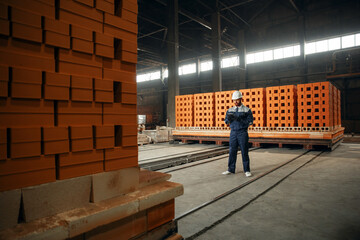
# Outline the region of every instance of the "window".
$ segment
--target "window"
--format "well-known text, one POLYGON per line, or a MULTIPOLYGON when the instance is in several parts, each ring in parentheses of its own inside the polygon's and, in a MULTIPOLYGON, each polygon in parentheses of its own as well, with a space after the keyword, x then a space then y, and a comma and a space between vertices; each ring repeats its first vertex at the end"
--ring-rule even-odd
POLYGON ((221 64, 221 68, 225 68, 229 67, 238 66, 239 64, 239 56, 231 56, 233 57, 224 58, 222 59, 221 64))
POLYGON ((208 71, 213 69, 213 62, 211 61, 203 61, 205 62, 201 62, 200 67, 200 71, 208 71))
POLYGON ((196 65, 194 62, 193 64, 189 64, 185 65, 179 67, 179 75, 184 75, 194 73, 196 72, 196 65))
POLYGON ((331 50, 336 50, 341 48, 341 42, 340 37, 336 38, 333 38, 328 40, 328 48, 329 52, 331 50))
POLYGON ((246 62, 247 64, 251 64, 255 62, 255 54, 247 54, 246 57, 246 62))
POLYGON ((306 43, 305 46, 305 54, 311 54, 316 53, 316 43, 314 42, 310 42, 312 43, 306 43))
POLYGON ((273 50, 268 50, 270 51, 264 51, 264 61, 268 61, 273 60, 273 50))
POLYGON ((160 71, 154 71, 156 72, 152 72, 144 74, 137 75, 137 82, 142 82, 151 80, 160 79, 160 71))
POLYGON ((356 41, 356 46, 360 46, 360 33, 359 33, 355 35, 356 41))
POLYGON ((341 37, 341 42, 342 48, 347 48, 356 46, 355 45, 355 35, 347 35, 349 36, 345 36, 341 37))
POLYGON ((316 52, 323 52, 328 51, 328 40, 323 40, 321 41, 317 41, 316 44, 316 52))

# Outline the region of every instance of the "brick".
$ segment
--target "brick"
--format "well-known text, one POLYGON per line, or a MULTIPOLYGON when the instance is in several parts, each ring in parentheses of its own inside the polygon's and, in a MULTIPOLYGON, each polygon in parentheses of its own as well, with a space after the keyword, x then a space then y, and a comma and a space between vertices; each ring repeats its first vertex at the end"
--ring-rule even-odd
POLYGON ((57 20, 55 20, 48 18, 44 18, 44 30, 60 34, 68 36, 70 35, 70 25, 61 21, 57 20))
POLYGON ((72 48, 73 50, 82 52, 92 54, 94 51, 94 46, 93 42, 80 39, 76 38, 72 38, 72 48))
POLYGON ((110 79, 116 81, 130 83, 136 83, 136 74, 135 72, 119 71, 120 70, 106 69, 107 68, 103 69, 104 73, 104 79, 110 79))
POLYGON ((55 167, 54 168, 48 169, 44 169, 28 172, 24 172, 15 174, 7 175, 1 175, 0 178, 0 192, 2 191, 6 191, 25 187, 42 184, 55 181, 56 180, 56 176, 55 167))
POLYGON ((115 138, 113 137, 99 137, 95 139, 95 149, 100 149, 113 148, 115 145, 115 138))
POLYGON ((75 1, 86 5, 90 7, 94 7, 94 0, 75 0, 75 1))
POLYGON ((20 189, 10 191, 0 192, 0 231, 14 226, 17 225, 20 208, 21 193, 20 189))
POLYGON ((77 64, 76 64, 65 62, 60 61, 59 64, 59 72, 65 74, 75 75, 82 76, 87 76, 91 77, 100 78, 102 77, 102 69, 97 67, 88 66, 77 64))
POLYGON ((41 99, 42 97, 42 91, 41 84, 33 84, 21 83, 13 82, 11 85, 11 97, 16 98, 38 99, 41 99))
POLYGON ((100 114, 59 114, 58 119, 58 125, 60 126, 79 125, 92 125, 101 124, 102 122, 102 115, 100 114))
POLYGON ((35 69, 46 71, 55 71, 55 60, 50 60, 45 58, 26 55, 19 54, 15 53, 5 52, 0 50, 0 64, 3 64, 9 66, 16 66, 35 69))
POLYGON ((83 138, 81 139, 74 139, 70 140, 71 148, 71 152, 75 152, 88 151, 93 149, 93 138, 83 138))
POLYGON ((138 154, 138 148, 137 146, 133 146, 131 147, 116 147, 112 149, 105 149, 105 160, 110 160, 122 158, 136 157, 138 154))
POLYGON ((45 85, 53 86, 66 87, 70 87, 70 75, 61 74, 59 73, 45 72, 45 85))
POLYGON ((41 29, 41 16, 39 15, 34 14, 30 12, 24 11, 21 10, 16 8, 12 8, 11 11, 11 21, 14 23, 19 23, 23 25, 27 25, 30 26, 41 29))
POLYGON ((125 124, 127 125, 122 125, 122 129, 121 127, 122 132, 121 135, 124 136, 137 136, 137 124, 125 124))
POLYGON ((92 162, 104 161, 104 157, 103 150, 90 150, 92 151, 72 152, 68 153, 59 155, 59 166, 68 166, 82 164, 92 162))
POLYGON ((52 19, 55 19, 55 7, 48 4, 42 3, 44 2, 29 0, 2 0, 2 3, 5 4, 9 5, 13 7, 37 14, 37 15, 44 16, 48 17, 52 19))
POLYGON ((37 141, 41 141, 41 128, 37 127, 34 127, 30 128, 12 128, 11 131, 11 142, 14 143, 20 143, 37 141))
POLYGON ((14 38, 18 38, 22 39, 36 42, 41 43, 42 41, 42 31, 41 29, 16 23, 13 23, 12 26, 12 35, 14 38))
POLYGON ((102 1, 100 0, 101 1, 96 1, 96 9, 97 9, 110 14, 114 14, 114 4, 112 3, 107 2, 103 0, 102 1))
POLYGON ((137 23, 137 14, 126 9, 122 9, 122 18, 125 20, 127 20, 134 23, 137 23))
POLYGON ((137 136, 123 136, 122 139, 122 146, 125 147, 136 146, 137 144, 137 136))
POLYGON ((127 114, 125 115, 131 114, 129 115, 136 114, 136 107, 133 107, 135 106, 119 103, 114 103, 112 104, 106 103, 103 105, 104 111, 104 115, 109 114, 122 115, 127 114))
POLYGON ((72 25, 71 28, 71 37, 88 41, 93 41, 93 33, 92 31, 85 28, 80 27, 75 25, 72 25))
POLYGON ((68 113, 87 114, 102 114, 102 105, 98 103, 88 103, 78 102, 74 102, 68 101, 70 102, 59 102, 58 107, 58 112, 61 113, 68 113))
POLYGON ((123 195, 124 194, 135 191, 138 187, 139 183, 139 167, 130 167, 132 168, 123 169, 115 171, 96 174, 92 175, 92 190, 91 201, 96 203, 104 200, 123 195))
POLYGON ((91 187, 91 176, 80 177, 80 178, 58 181, 37 186, 30 187, 22 189, 23 205, 24 209, 25 221, 28 222, 74 209, 86 206, 89 202, 89 199, 91 187))
POLYGON ((126 83, 122 82, 121 85, 121 91, 125 93, 135 93, 136 95, 137 91, 137 84, 131 83, 126 83))
POLYGON ((70 50, 70 51, 64 49, 60 49, 59 54, 59 60, 61 61, 78 64, 86 65, 96 67, 102 68, 102 61, 101 57, 96 56, 85 53, 78 52, 70 50))
POLYGON ((114 95, 113 91, 109 91, 95 90, 95 91, 94 95, 95 93, 94 99, 95 97, 95 102, 102 102, 113 103, 114 101, 114 95))
POLYGON ((147 222, 148 230, 151 230, 164 224, 171 221, 175 216, 175 204, 174 199, 173 199, 166 202, 153 207, 147 210, 147 222))
POLYGON ((102 160, 97 162, 93 162, 82 164, 60 167, 59 172, 59 178, 60 180, 64 179, 75 178, 82 176, 103 172, 103 164, 102 160))
POLYGON ((52 154, 56 154, 65 153, 69 152, 69 144, 70 146, 69 140, 58 140, 54 141, 47 141, 43 143, 44 154, 47 155, 52 154))
POLYGON ((71 100, 74 101, 80 101, 89 102, 93 101, 93 90, 91 89, 84 89, 72 88, 71 91, 71 100))
POLYGON ((104 16, 104 23, 127 31, 130 33, 134 33, 137 34, 137 24, 124 20, 121 18, 111 14, 105 13, 104 16))
POLYGON ((95 79, 94 82, 94 89, 97 90, 109 91, 113 91, 113 81, 111 80, 99 79, 95 79))
POLYGON ((60 3, 60 9, 63 9, 76 14, 73 15, 79 15, 84 17, 89 18, 98 22, 102 22, 103 21, 103 17, 101 12, 98 11, 94 8, 83 5, 73 1, 67 0, 62 0, 60 3))
POLYGON ((68 127, 44 127, 43 129, 42 127, 43 135, 43 141, 52 141, 61 140, 65 140, 69 139, 69 131, 68 127))
POLYGON ((43 31, 45 32, 44 36, 44 40, 45 44, 52 46, 60 47, 63 48, 70 49, 70 37, 67 35, 65 35, 58 33, 50 31, 43 31))
POLYGON ((121 56, 121 60, 127 62, 133 63, 137 63, 137 54, 135 53, 124 51, 122 51, 121 56))
POLYGON ((122 93, 121 96, 121 103, 130 104, 136 104, 137 102, 137 96, 136 94, 126 93, 122 93))
POLYGON ((71 139, 75 139, 92 138, 93 136, 93 131, 92 126, 70 126, 70 137, 71 139))
POLYGON ((0 19, 8 20, 8 6, 6 5, 0 4, 0 19))
POLYGON ((93 87, 93 79, 89 77, 85 77, 73 76, 71 78, 71 88, 89 89, 92 89, 93 87))
POLYGON ((104 33, 95 32, 95 42, 99 44, 111 47, 114 47, 114 37, 103 34, 104 33))
POLYGON ((40 141, 36 142, 35 141, 33 142, 29 142, 11 143, 10 146, 10 157, 13 158, 21 158, 28 157, 39 156, 41 153, 41 143, 40 141))
POLYGON ((109 35, 119 39, 123 39, 130 41, 137 41, 136 36, 137 36, 136 33, 132 33, 122 29, 120 29, 116 27, 106 24, 104 24, 104 33, 107 35, 109 35))
POLYGON ((96 138, 101 137, 110 137, 114 136, 114 125, 102 125, 98 126, 95 126, 95 136, 96 138))
MULTIPOLYGON (((23 55, 30 56, 34 58, 34 60, 37 58, 44 58, 48 60, 54 60, 54 48, 46 46, 46 45, 33 42, 29 41, 25 41, 13 38, 5 39, 7 38, 1 38, 0 41, 0 51, 4 52, 8 56, 12 54, 18 54, 23 55)), ((34 69, 34 67, 25 67, 20 65, 19 66, 23 68, 34 69)), ((18 65, 14 64, 10 65, 13 66, 18 66, 18 65)), ((8 66, 10 64, 3 64, 8 66)))
POLYGON ((69 87, 63 87, 57 86, 45 85, 44 88, 44 99, 49 100, 68 100, 70 99, 69 95, 70 95, 69 91, 70 93, 69 87))
MULTIPOLYGON (((136 114, 132 115, 126 114, 127 115, 115 114, 107 114, 103 115, 103 123, 106 124, 111 124, 118 125, 127 124, 132 122, 136 122, 137 120, 137 116, 136 114)), ((105 102, 104 104, 106 104, 105 102)))
POLYGON ((124 51, 125 51, 132 53, 137 53, 137 42, 132 42, 124 40, 121 41, 122 47, 121 49, 124 51))
POLYGON ((0 19, 0 35, 2 35, 9 36, 10 34, 10 22, 8 20, 0 19))
POLYGON ((138 157, 136 156, 137 157, 132 157, 122 158, 120 157, 116 159, 105 160, 104 163, 104 170, 107 171, 113 171, 128 168, 133 167, 137 167, 138 165, 138 157))
POLYGON ((95 44, 95 54, 101 56, 109 58, 114 58, 114 48, 112 47, 100 44, 95 44))
POLYGON ((88 29, 93 31, 102 32, 103 26, 103 25, 101 22, 90 19, 89 18, 74 14, 71 13, 63 10, 60 10, 59 13, 59 18, 61 21, 69 23, 73 25, 77 25, 88 29))
POLYGON ((42 84, 42 73, 41 71, 37 71, 19 68, 13 68, 12 76, 12 80, 13 82, 22 83, 27 83, 42 84))
POLYGON ((138 5, 135 3, 133 3, 129 1, 122 1, 122 8, 126 9, 132 12, 137 14, 138 12, 138 5))

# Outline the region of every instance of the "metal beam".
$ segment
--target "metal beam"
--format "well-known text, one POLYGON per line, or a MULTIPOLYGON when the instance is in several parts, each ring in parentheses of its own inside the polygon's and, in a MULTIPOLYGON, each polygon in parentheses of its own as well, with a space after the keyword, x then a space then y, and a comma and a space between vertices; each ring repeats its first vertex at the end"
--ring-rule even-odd
POLYGON ((300 13, 299 8, 298 8, 293 0, 289 0, 289 1, 296 11, 298 13, 300 13))
POLYGON ((137 37, 137 39, 140 39, 145 37, 150 36, 159 32, 166 31, 167 31, 167 28, 166 27, 152 32, 150 33, 144 34, 140 36, 137 37))
POLYGON ((242 2, 235 4, 234 4, 230 6, 225 7, 219 10, 222 11, 236 7, 242 5, 247 4, 247 3, 255 1, 256 0, 250 0, 242 2))
POLYGON ((275 0, 270 0, 268 1, 267 1, 265 5, 262 5, 264 6, 260 9, 259 10, 259 11, 254 14, 252 18, 249 19, 251 20, 247 21, 250 23, 258 17, 266 8, 270 6, 270 4, 275 0))
MULTIPOLYGON (((232 10, 230 8, 228 9, 230 13, 231 13, 235 16, 241 21, 247 25, 249 28, 250 26, 248 22, 247 22, 243 19, 237 14, 232 10)), ((221 5, 225 6, 226 5, 220 2, 221 5)))

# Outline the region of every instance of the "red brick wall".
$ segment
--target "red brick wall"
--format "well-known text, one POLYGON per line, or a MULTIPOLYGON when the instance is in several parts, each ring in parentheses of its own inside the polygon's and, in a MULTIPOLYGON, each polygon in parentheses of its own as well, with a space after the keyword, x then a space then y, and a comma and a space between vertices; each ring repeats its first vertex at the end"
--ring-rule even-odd
POLYGON ((137 35, 137 0, 58 0, 2 0, 0 4, 0 165, 0 191, 24 187, 79 176, 137 166, 136 89, 137 35))

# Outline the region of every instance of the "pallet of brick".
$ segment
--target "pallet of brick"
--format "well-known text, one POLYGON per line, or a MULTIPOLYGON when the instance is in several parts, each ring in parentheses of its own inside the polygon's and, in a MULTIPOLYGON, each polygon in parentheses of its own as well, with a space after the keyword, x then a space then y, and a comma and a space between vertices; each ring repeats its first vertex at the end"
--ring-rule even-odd
POLYGON ((234 105, 232 101, 232 94, 237 90, 233 90, 231 91, 227 91, 215 92, 215 127, 227 127, 227 126, 224 121, 227 110, 233 106, 234 105))
POLYGON ((330 82, 321 82, 317 83, 299 84, 298 87, 298 115, 299 127, 334 127, 334 88, 330 82))
POLYGON ((286 85, 288 86, 272 87, 266 87, 266 103, 267 113, 266 111, 267 119, 267 127, 297 127, 297 120, 296 116, 297 114, 296 109, 297 93, 295 85, 286 85))
POLYGON ((176 127, 189 127, 193 126, 194 118, 193 114, 194 102, 194 95, 181 95, 179 96, 175 96, 175 104, 176 110, 175 108, 176 114, 176 127))
POLYGON ((204 93, 202 94, 194 94, 194 126, 199 127, 214 127, 215 125, 215 93, 204 93))
POLYGON ((251 96, 250 98, 251 90, 249 89, 241 89, 239 90, 242 94, 242 104, 250 108, 251 106, 251 96))

